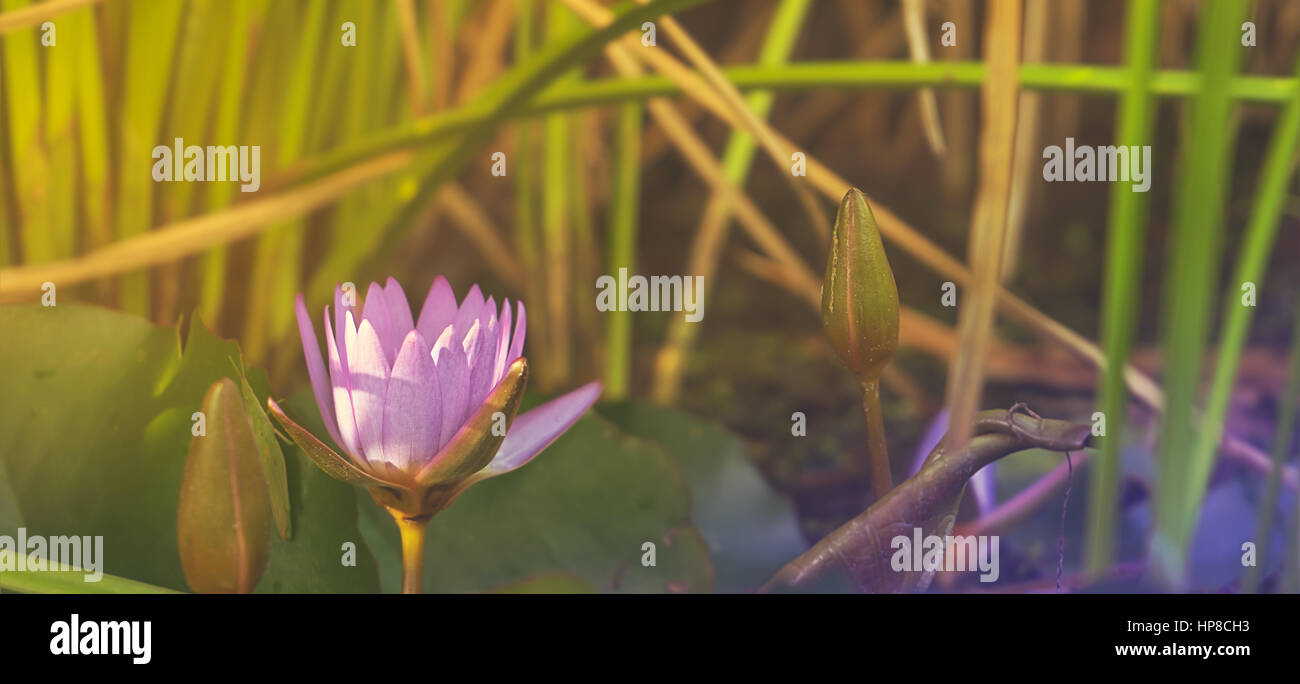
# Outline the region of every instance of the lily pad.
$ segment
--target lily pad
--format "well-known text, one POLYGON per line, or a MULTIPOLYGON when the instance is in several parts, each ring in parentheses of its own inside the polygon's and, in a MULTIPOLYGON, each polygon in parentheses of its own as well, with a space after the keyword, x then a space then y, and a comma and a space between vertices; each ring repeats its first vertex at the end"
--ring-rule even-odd
POLYGON ((600 412, 628 434, 660 444, 675 458, 682 468, 692 493, 692 518, 710 548, 717 575, 717 591, 722 592, 742 592, 755 590, 787 563, 809 548, 800 532, 796 513, 790 501, 770 486, 750 461, 743 442, 723 428, 676 410, 640 401, 628 401, 600 407, 600 412))
MULTIPOLYGON (((456 502, 433 518, 427 533, 424 590, 431 593, 456 593, 488 590, 546 573, 564 572, 601 591, 644 593, 713 591, 713 569, 706 544, 690 521, 690 498, 677 463, 659 447, 623 434, 602 418, 588 414, 525 468, 472 486, 456 502), (654 566, 643 565, 649 543, 654 545, 654 566)), ((390 515, 370 500, 361 501, 361 526, 380 564, 384 590, 395 591, 400 587, 400 550, 397 529, 390 515)))
MULTIPOLYGON (((239 350, 237 344, 214 337, 197 319, 191 326, 182 353, 178 327, 158 326, 140 318, 100 308, 71 304, 48 308, 25 304, 0 307, 0 442, 0 463, 8 472, 15 502, 30 535, 103 535, 106 573, 163 587, 186 590, 178 553, 176 518, 180 485, 191 435, 192 414, 199 410, 205 389, 222 376, 238 381, 239 350)), ((376 565, 360 543, 355 567, 341 564, 343 541, 361 541, 356 527, 354 491, 316 471, 291 444, 284 451, 294 535, 291 542, 273 537, 270 563, 257 590, 295 592, 364 592, 378 590, 376 565)), ((260 398, 269 394, 265 373, 250 368, 248 380, 260 398)))

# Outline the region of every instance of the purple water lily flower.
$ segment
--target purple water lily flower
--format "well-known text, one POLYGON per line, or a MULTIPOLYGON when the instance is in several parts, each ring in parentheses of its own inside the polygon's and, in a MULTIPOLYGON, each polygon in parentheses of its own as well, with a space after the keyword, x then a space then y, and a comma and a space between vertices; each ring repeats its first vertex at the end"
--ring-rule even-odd
POLYGON ((577 421, 598 397, 602 385, 595 381, 514 418, 527 380, 528 364, 522 356, 526 326, 525 309, 521 301, 513 317, 508 299, 498 309, 493 297, 485 299, 476 284, 458 305, 450 284, 441 276, 436 278, 415 320, 400 284, 390 277, 384 287, 372 282, 361 310, 349 305, 343 288, 336 288, 332 318, 328 305, 324 312, 325 352, 323 356, 301 293, 296 301, 299 329, 315 398, 327 431, 348 458, 338 456, 293 422, 272 402, 272 413, 319 466, 337 479, 367 486, 378 503, 408 518, 425 518, 448 504, 473 483, 511 471, 527 463, 577 421))

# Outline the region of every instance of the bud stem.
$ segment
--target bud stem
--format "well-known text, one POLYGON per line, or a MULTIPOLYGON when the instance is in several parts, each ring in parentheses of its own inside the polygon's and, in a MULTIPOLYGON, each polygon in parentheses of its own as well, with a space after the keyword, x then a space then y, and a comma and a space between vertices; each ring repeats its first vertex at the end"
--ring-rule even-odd
POLYGON ((892 477, 885 436, 882 411, 880 406, 878 381, 870 381, 862 383, 863 407, 867 430, 867 440, 871 482, 876 499, 879 500, 893 489, 892 477))
POLYGON ((388 509, 399 529, 402 548, 402 594, 417 594, 422 593, 423 568, 425 539, 429 517, 413 519, 396 510, 388 509))

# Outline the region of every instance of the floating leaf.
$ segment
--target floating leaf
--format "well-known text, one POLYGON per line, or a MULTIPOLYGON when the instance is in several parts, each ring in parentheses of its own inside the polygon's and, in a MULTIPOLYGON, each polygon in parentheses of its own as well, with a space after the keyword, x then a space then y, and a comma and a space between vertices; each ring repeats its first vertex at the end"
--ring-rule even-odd
POLYGON ((719 592, 745 592, 754 590, 792 558, 807 550, 792 503, 768 485, 749 460, 744 443, 721 427, 673 409, 638 400, 599 407, 600 413, 630 435, 660 444, 679 463, 691 491, 693 521, 710 547, 719 592))
MULTIPOLYGON (((431 520, 427 531, 424 590, 434 594, 484 591, 545 573, 568 572, 601 591, 646 592, 707 592, 713 590, 713 570, 706 543, 690 522, 690 499, 677 464, 658 447, 624 435, 600 417, 587 414, 524 469, 477 483, 431 520), (646 543, 654 544, 654 566, 644 566, 646 543)), ((390 515, 370 500, 360 503, 362 528, 381 565, 385 590, 394 592, 400 585, 400 550, 397 530, 390 515)), ((309 392, 296 403, 302 412, 315 406, 309 392)))
MULTIPOLYGON (((186 455, 191 438, 191 414, 199 409, 206 389, 222 376, 237 380, 230 361, 241 358, 237 344, 217 338, 195 321, 191 326, 181 354, 177 329, 101 308, 62 303, 50 308, 29 304, 0 306, 0 463, 7 470, 17 506, 31 535, 103 535, 107 573, 172 589, 186 589, 177 542, 176 514, 186 455)), ((378 589, 377 567, 357 531, 354 488, 331 480, 308 463, 295 447, 284 451, 294 535, 290 542, 273 537, 269 562, 258 592, 372 592, 378 589), (348 567, 340 562, 344 542, 357 543, 356 564, 348 567)), ((269 394, 264 372, 249 368, 248 382, 259 397, 269 394)))

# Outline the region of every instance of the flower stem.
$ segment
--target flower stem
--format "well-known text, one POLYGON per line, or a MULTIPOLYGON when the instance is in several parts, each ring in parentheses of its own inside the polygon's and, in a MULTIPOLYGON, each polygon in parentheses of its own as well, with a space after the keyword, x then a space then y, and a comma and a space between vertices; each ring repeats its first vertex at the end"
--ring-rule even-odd
POLYGON ((892 478, 884 431, 883 416, 879 399, 879 381, 871 381, 862 383, 864 417, 867 425, 868 451, 871 482, 876 499, 880 499, 893 489, 892 478))
POLYGON ((398 526, 401 538, 402 554, 402 594, 417 594, 422 593, 424 551, 426 530, 430 518, 413 519, 400 512, 390 509, 389 511, 398 526))

